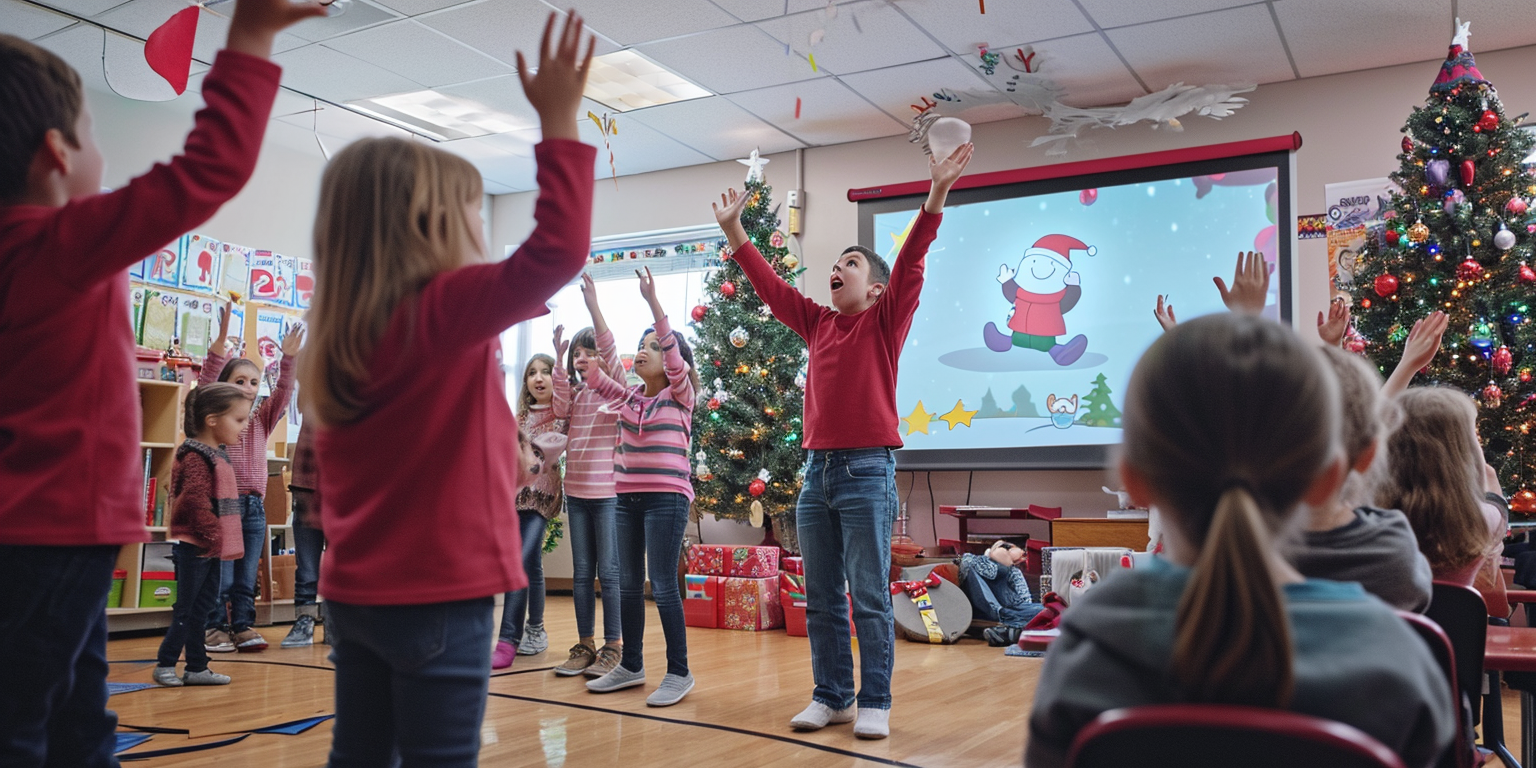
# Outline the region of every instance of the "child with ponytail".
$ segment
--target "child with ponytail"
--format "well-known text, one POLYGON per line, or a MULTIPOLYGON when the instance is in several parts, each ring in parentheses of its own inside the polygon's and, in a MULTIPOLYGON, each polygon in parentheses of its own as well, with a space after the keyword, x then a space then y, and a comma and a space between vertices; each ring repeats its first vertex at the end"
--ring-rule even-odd
POLYGON ((1304 579, 1285 561, 1274 545, 1301 523, 1303 503, 1320 506, 1336 494, 1346 471, 1339 441, 1339 387, 1311 348, 1291 331, 1267 320, 1236 313, 1207 316, 1179 325, 1155 342, 1136 366, 1126 393, 1121 476, 1134 502, 1162 510, 1167 556, 1106 579, 1066 613, 1036 689, 1025 762, 1029 768, 1064 765, 1077 732, 1107 709, 1177 702, 1230 704, 1288 709, 1353 725, 1397 752, 1411 768, 1430 766, 1454 737, 1456 722, 1446 678, 1421 640, 1387 607, 1356 584, 1304 579))
POLYGON ((171 477, 172 509, 168 534, 176 541, 171 551, 176 570, 177 591, 170 626, 159 649, 153 680, 164 687, 229 684, 230 677, 210 671, 202 625, 219 593, 219 562, 240 560, 244 549, 235 471, 228 458, 225 447, 238 441, 250 416, 249 400, 240 388, 232 384, 214 383, 190 390, 184 401, 184 432, 189 436, 177 451, 171 477), (175 666, 184 649, 186 658, 185 674, 178 678, 175 666))

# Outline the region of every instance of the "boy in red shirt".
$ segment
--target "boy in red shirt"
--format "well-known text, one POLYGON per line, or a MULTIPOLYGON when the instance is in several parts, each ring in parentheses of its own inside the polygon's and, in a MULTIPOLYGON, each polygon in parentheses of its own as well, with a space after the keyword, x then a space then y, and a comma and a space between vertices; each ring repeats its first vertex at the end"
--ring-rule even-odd
POLYGON ((894 623, 888 587, 891 530, 897 511, 893 450, 901 446, 895 402, 897 362, 918 304, 927 249, 936 235, 948 190, 961 175, 973 152, 968 143, 943 160, 930 159, 932 185, 927 199, 898 256, 894 271, 876 253, 856 245, 838 256, 830 274, 832 309, 819 305, 782 280, 750 242, 739 218, 748 198, 731 189, 713 209, 738 263, 774 315, 808 342, 810 353, 804 412, 804 446, 809 452, 804 484, 797 508, 797 531, 806 569, 807 623, 815 684, 812 703, 790 722, 798 730, 817 730, 828 724, 854 721, 857 702, 856 737, 884 738, 889 734, 890 682, 894 653, 894 623), (860 645, 861 687, 855 703, 852 657, 845 615, 844 581, 849 587, 860 645))
POLYGON ((78 74, 57 56, 19 38, 0 34, 0 191, 0 360, 0 519, 0 681, 0 765, 115 766, 115 715, 107 710, 105 606, 120 545, 148 540, 143 521, 140 407, 134 380, 127 269, 210 217, 243 187, 254 169, 281 71, 267 60, 275 35, 290 24, 325 12, 319 3, 284 0, 239 0, 225 47, 206 76, 202 96, 206 102, 180 156, 111 193, 100 194, 104 161, 96 145, 78 74), (60 352, 69 355, 70 365, 59 365, 60 352))

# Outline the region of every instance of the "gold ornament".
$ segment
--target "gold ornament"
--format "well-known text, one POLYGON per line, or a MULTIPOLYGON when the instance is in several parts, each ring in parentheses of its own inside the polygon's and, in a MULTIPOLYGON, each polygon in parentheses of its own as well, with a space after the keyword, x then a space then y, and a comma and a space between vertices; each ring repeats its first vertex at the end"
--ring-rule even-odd
POLYGON ((1408 235, 1410 240, 1416 243, 1421 243, 1427 241, 1429 234, 1429 229, 1422 221, 1418 221, 1408 228, 1408 235))
POLYGON ((790 270, 796 269, 800 263, 800 259, 793 254, 787 254, 782 260, 785 267, 790 270))

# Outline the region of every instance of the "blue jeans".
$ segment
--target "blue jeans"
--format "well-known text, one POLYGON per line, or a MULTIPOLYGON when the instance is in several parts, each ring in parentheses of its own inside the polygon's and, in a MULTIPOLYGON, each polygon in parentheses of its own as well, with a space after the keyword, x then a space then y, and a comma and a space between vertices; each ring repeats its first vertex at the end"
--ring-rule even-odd
POLYGON ((318 593, 318 583, 320 564, 325 544, 325 537, 321 531, 295 522, 292 529, 295 540, 295 575, 294 602, 295 606, 307 606, 316 604, 318 593))
POLYGON ((343 628, 334 641, 330 658, 335 666, 335 722, 329 764, 332 768, 394 766, 476 766, 481 743, 481 728, 488 688, 494 604, 488 597, 458 602, 399 606, 360 606, 327 601, 333 622, 343 628))
POLYGON ((106 605, 119 546, 44 546, 0 545, 0 632, 0 765, 116 766, 114 732, 118 717, 107 708, 106 605))
POLYGON ((644 671, 643 651, 645 616, 644 585, 648 572, 653 596, 660 619, 666 644, 667 673, 683 676, 688 675, 686 627, 678 580, 678 566, 681 555, 681 545, 688 519, 689 502, 686 496, 671 492, 621 493, 617 500, 616 527, 619 561, 623 650, 621 665, 631 672, 644 671))
POLYGON ((542 549, 547 521, 538 512, 530 510, 518 510, 524 570, 530 583, 527 588, 506 593, 499 638, 516 646, 521 643, 525 625, 525 615, 528 624, 543 625, 546 595, 542 563, 542 549))
POLYGON ((891 705, 890 681, 894 658, 894 621, 889 589, 891 531, 897 511, 893 453, 887 448, 809 451, 805 480, 797 506, 797 531, 806 573, 807 623, 815 685, 813 699, 833 709, 843 709, 855 703, 852 655, 846 613, 845 581, 851 594, 855 624, 859 640, 861 685, 855 702, 862 708, 889 709, 891 705))
POLYGON ((244 554, 239 561, 222 561, 220 572, 220 587, 218 599, 208 616, 206 629, 224 629, 232 633, 251 628, 255 623, 255 600, 259 562, 267 545, 266 518, 262 497, 254 494, 242 494, 240 497, 244 554))
POLYGON ((1006 604, 1000 600, 999 591, 1007 591, 1006 597, 1011 601, 1018 599, 1012 587, 1002 578, 989 582, 974 571, 966 571, 961 585, 969 598, 977 618, 1013 627, 1022 627, 1043 610, 1043 605, 1036 603, 1006 604))
POLYGON ((220 562, 216 557, 202 557, 198 546, 177 541, 171 550, 176 569, 177 594, 172 613, 172 620, 157 654, 158 666, 173 667, 185 649, 186 672, 205 671, 208 667, 209 658, 205 647, 202 617, 207 616, 218 597, 220 562))
POLYGON ((593 586, 594 576, 601 585, 605 644, 621 640, 620 594, 615 515, 617 498, 587 499, 566 496, 567 532, 572 551, 573 575, 573 597, 579 638, 593 637, 597 597, 593 586))

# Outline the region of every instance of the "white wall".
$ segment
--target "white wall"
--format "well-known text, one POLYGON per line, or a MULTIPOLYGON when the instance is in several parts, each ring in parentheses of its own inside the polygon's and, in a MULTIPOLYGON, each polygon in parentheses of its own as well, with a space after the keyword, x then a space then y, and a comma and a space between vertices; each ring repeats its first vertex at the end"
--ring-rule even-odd
MULTIPOLYGON (((1422 104, 1440 64, 1437 60, 1265 86, 1248 95, 1252 102, 1223 122, 1189 116, 1183 134, 1139 126, 1092 133, 1093 145, 1073 147, 1066 162, 1274 136, 1300 132, 1305 142, 1297 154, 1297 214, 1321 213, 1326 183, 1384 176, 1395 169, 1401 128, 1413 106, 1422 104)), ((857 207, 845 199, 848 189, 924 179, 925 159, 901 136, 805 150, 803 187, 807 192, 806 232, 797 245, 811 276, 824 272, 842 248, 857 241, 857 207)), ((596 185, 593 236, 709 223, 711 197, 743 180, 743 167, 733 161, 619 178, 617 189, 607 181, 596 185)), ((970 493, 971 503, 1001 505, 1039 504, 1064 507, 1068 515, 1101 517, 1113 501, 1098 489, 1115 482, 1100 472, 977 472, 970 493)), ((974 126, 972 173, 1036 166, 1055 162, 1027 144, 1048 127, 1042 118, 1027 118, 974 126)), ((1526 75, 1536 69, 1536 47, 1476 53, 1480 71, 1496 85, 1509 112, 1536 111, 1536 80, 1526 75)), ((1326 306, 1328 295, 1323 240, 1300 243, 1298 288, 1302 324, 1326 306)), ((517 242, 530 230, 533 192, 496 197, 492 233, 498 244, 517 242)), ((910 497, 912 537, 925 545, 935 540, 926 476, 897 478, 903 499, 910 497)), ((935 500, 940 504, 965 503, 968 473, 934 472, 931 478, 935 500)), ((778 197, 795 186, 794 154, 773 155, 766 174, 778 197)), ((704 526, 706 541, 756 541, 758 531, 735 531, 718 523, 704 526)), ((805 293, 819 301, 829 301, 826 281, 810 280, 805 293)), ((939 537, 956 536, 955 521, 944 516, 935 522, 939 537)), ((1435 51, 1438 42, 1405 41, 1435 51)))

